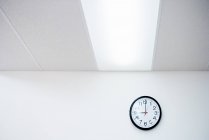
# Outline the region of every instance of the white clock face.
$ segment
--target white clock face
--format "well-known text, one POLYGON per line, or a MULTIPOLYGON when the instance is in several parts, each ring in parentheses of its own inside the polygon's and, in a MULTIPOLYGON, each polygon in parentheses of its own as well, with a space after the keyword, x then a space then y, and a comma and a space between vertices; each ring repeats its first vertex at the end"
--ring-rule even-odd
POLYGON ((155 127, 159 122, 161 118, 161 110, 160 106, 157 101, 153 98, 148 96, 143 96, 141 97, 140 97, 133 102, 130 109, 130 117, 132 122, 136 127, 140 129, 147 130, 155 127))

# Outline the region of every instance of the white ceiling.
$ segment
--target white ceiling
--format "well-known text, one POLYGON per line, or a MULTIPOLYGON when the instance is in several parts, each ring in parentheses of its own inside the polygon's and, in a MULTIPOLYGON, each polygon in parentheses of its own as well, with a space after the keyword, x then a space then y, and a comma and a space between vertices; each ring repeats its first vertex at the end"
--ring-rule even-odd
POLYGON ((17 37, 14 31, 11 27, 7 19, 1 11, 0 13, 0 69, 3 70, 23 70, 21 69, 30 70, 38 70, 38 68, 35 62, 31 56, 25 48, 25 47, 22 43, 17 37))
POLYGON ((209 70, 209 0, 162 0, 161 9, 161 15, 159 23, 159 29, 158 34, 156 40, 157 40, 156 47, 155 56, 153 60, 153 69, 156 70, 209 70))
MULTIPOLYGON (((76 0, 0 0, 1 14, 4 14, 5 19, 10 22, 7 26, 8 31, 5 28, 5 33, 10 31, 10 33, 13 28, 18 34, 12 33, 18 38, 15 38, 17 43, 9 43, 11 40, 7 37, 5 37, 8 45, 1 46, 1 49, 6 49, 0 52, 0 56, 4 55, 8 55, 8 57, 4 57, 0 62, 8 65, 1 66, 0 69, 7 70, 16 70, 16 68, 10 69, 16 62, 15 58, 22 55, 27 55, 26 52, 30 52, 31 55, 28 55, 25 59, 21 59, 19 63, 24 63, 20 65, 22 66, 17 65, 17 69, 31 69, 31 65, 34 65, 32 60, 30 64, 23 61, 33 59, 37 64, 34 70, 38 69, 45 70, 96 70, 96 63, 87 30, 81 6, 80 1, 76 0), (19 44, 19 49, 27 48, 27 50, 17 51, 11 58, 10 52, 6 50, 9 47, 14 49, 18 49, 17 47, 19 44), (7 60, 13 61, 14 59, 14 63, 7 64, 7 60), (21 65, 26 64, 23 66, 21 65)), ((5 34, 2 31, 1 34, 5 34)))
MULTIPOLYGON (((0 70, 98 70, 97 63, 89 35, 85 19, 80 0, 0 0, 0 70)), ((160 9, 156 39, 155 50, 152 67, 153 70, 209 70, 209 0, 161 0, 160 9)))

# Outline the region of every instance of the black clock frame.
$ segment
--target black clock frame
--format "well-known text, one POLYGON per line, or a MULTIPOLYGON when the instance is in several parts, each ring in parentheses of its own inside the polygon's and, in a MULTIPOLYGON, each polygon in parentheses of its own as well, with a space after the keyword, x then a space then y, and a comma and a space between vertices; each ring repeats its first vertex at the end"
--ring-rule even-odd
POLYGON ((135 127, 137 127, 139 129, 144 130, 148 130, 152 129, 158 125, 161 119, 162 113, 160 105, 157 101, 157 99, 156 101, 153 97, 147 96, 141 96, 139 97, 133 101, 133 102, 130 107, 129 114, 131 121, 135 127), (142 98, 149 98, 155 101, 159 107, 160 113, 160 115, 158 120, 156 124, 151 127, 147 128, 144 128, 137 125, 132 118, 131 114, 132 108, 135 102, 139 100, 140 99, 142 98))

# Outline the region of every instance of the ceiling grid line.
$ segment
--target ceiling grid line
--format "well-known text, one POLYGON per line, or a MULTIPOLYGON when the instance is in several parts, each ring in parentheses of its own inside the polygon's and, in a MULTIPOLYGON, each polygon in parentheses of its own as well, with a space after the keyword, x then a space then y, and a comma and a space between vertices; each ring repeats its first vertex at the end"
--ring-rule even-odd
POLYGON ((159 10, 158 14, 157 25, 155 39, 154 43, 154 47, 152 61, 151 71, 155 70, 154 69, 154 66, 156 53, 158 41, 158 38, 160 29, 160 25, 162 14, 162 7, 163 3, 162 5, 163 0, 160 0, 159 3, 159 8, 158 12, 159 10))
POLYGON ((19 40, 23 47, 32 59, 35 64, 38 68, 39 70, 43 70, 43 69, 34 56, 30 50, 27 46, 25 42, 21 36, 17 31, 9 18, 1 7, 0 5, 0 12, 4 18, 5 20, 8 24, 11 29, 14 33, 18 40, 19 40))

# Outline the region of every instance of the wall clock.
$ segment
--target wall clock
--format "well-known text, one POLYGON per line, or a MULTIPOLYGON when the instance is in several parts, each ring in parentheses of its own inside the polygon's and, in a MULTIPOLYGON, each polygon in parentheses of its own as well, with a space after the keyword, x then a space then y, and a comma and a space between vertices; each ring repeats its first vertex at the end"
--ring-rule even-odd
POLYGON ((142 96, 133 101, 133 103, 131 105, 129 113, 131 121, 134 125, 135 126, 140 129, 145 130, 149 130, 153 128, 158 125, 159 121, 160 123, 161 115, 162 115, 161 108, 158 102, 153 98, 149 96, 142 96))

